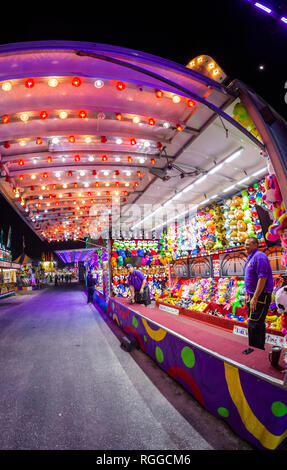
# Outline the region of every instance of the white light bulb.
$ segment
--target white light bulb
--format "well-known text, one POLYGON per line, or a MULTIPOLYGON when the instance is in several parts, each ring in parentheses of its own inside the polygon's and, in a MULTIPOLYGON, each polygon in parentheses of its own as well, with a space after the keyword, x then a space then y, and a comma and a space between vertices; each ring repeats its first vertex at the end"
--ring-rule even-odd
POLYGON ((98 79, 96 81, 95 79, 94 86, 97 88, 102 88, 104 86, 104 82, 102 80, 98 79))
POLYGON ((181 99, 178 95, 174 95, 172 98, 173 103, 177 104, 178 103, 182 100, 181 99))
POLYGON ((90 162, 94 161, 94 157, 93 156, 89 156, 88 159, 90 162))
POLYGON ((58 80, 55 78, 50 78, 48 81, 48 85, 51 87, 56 87, 58 84, 58 80))
POLYGON ((52 143, 54 144, 58 144, 59 142, 59 138, 55 137, 52 139, 52 143))
POLYGON ((11 82, 7 81, 8 82, 4 82, 2 85, 2 90, 5 91, 10 91, 12 89, 12 85, 11 82))
POLYGON ((123 142, 121 138, 117 138, 116 141, 116 143, 120 145, 121 143, 122 145, 122 141, 123 142))
POLYGON ((61 111, 59 114, 60 119, 66 119, 68 115, 69 114, 65 111, 61 111))
POLYGON ((20 119, 24 122, 27 122, 29 120, 29 116, 28 113, 23 113, 20 115, 20 119))

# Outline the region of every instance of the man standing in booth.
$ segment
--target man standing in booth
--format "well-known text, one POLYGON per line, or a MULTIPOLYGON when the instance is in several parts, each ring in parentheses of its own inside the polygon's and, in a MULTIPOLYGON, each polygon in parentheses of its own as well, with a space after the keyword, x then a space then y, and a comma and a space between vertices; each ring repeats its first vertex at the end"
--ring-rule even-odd
POLYGON ((248 256, 245 267, 245 275, 246 301, 248 312, 248 316, 249 320, 248 325, 248 331, 249 345, 261 349, 265 349, 265 321, 271 301, 271 296, 274 285, 271 267, 267 256, 262 252, 258 250, 258 240, 254 237, 250 237, 245 241, 245 246, 248 256))
POLYGON ((128 281, 129 287, 135 302, 136 303, 143 303, 147 308, 151 304, 149 288, 147 280, 145 276, 141 271, 137 270, 129 263, 127 266, 129 272, 128 281))

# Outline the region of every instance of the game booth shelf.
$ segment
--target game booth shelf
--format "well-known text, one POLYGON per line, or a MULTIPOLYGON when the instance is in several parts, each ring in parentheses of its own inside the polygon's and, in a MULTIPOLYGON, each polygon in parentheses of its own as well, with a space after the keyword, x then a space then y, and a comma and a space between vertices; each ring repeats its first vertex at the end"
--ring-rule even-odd
POLYGON ((287 394, 284 374, 287 324, 284 291, 286 280, 287 217, 285 209, 287 202, 286 168, 287 124, 255 91, 239 80, 231 80, 214 58, 203 54, 192 59, 186 66, 146 53, 116 46, 72 41, 40 41, 0 45, 0 94, 1 106, 0 127, 1 193, 39 238, 51 242, 79 241, 87 245, 88 238, 92 250, 70 256, 84 256, 79 263, 79 281, 85 282, 87 272, 92 271, 97 283, 93 302, 100 313, 111 320, 165 371, 178 382, 208 411, 227 423, 237 434, 257 448, 275 450, 285 445, 287 436, 287 394), (272 301, 266 320, 266 350, 255 349, 249 354, 242 354, 248 345, 247 331, 248 321, 244 304, 244 267, 246 260, 244 241, 252 235, 271 262, 275 285, 272 301), (129 302, 127 263, 146 274, 152 301, 151 308, 129 302), (275 343, 283 348, 279 363, 275 368, 269 361, 269 351, 275 343), (275 302, 280 292, 280 308, 275 302))

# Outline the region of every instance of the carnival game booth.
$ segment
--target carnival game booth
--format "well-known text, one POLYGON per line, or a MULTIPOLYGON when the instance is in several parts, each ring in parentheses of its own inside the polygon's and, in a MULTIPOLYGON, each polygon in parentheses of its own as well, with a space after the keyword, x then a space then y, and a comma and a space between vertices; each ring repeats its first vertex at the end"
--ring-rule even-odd
POLYGON ((20 268, 19 264, 15 262, 12 262, 11 255, 11 251, 5 248, 1 248, 0 251, 0 298, 6 297, 15 294, 17 278, 17 274, 20 268))
POLYGON ((108 304, 110 296, 110 290, 111 286, 110 277, 109 254, 109 244, 105 242, 105 246, 98 246, 94 245, 93 251, 86 259, 85 265, 86 267, 86 275, 90 272, 92 275, 96 283, 95 282, 94 302, 102 311, 106 312, 108 308, 108 304))
MULTIPOLYGON (((173 270, 175 258, 168 248, 168 228, 175 223, 190 223, 193 215, 206 218, 211 208, 218 215, 218 207, 231 199, 228 212, 251 210, 224 231, 229 237, 221 238, 213 232, 212 220, 208 220, 209 233, 203 250, 194 253, 188 248, 180 253, 189 260, 195 255, 197 270, 201 259, 212 256, 212 271, 223 268, 220 256, 228 256, 223 250, 240 251, 245 235, 260 234, 263 227, 260 217, 253 219, 252 210, 239 207, 233 197, 241 198, 243 205, 250 204, 248 188, 264 181, 267 209, 274 219, 269 235, 286 250, 286 225, 285 208, 287 201, 286 171, 287 126, 283 119, 251 89, 238 80, 232 81, 212 57, 203 55, 193 58, 186 66, 142 52, 109 45, 60 41, 1 45, 0 50, 0 98, 2 113, 0 120, 1 171, 0 190, 12 206, 40 238, 48 241, 85 240, 91 230, 100 233, 103 226, 113 224, 111 240, 161 240, 166 234, 166 254, 173 270)), ((128 304, 128 298, 113 295, 109 284, 104 302, 108 313, 125 333, 136 337, 141 348, 182 385, 210 412, 227 422, 239 435, 259 448, 276 449, 285 443, 287 434, 286 393, 281 370, 271 367, 268 358, 268 343, 265 351, 255 350, 249 355, 241 354, 247 345, 247 338, 186 316, 175 314, 173 305, 165 305, 171 311, 128 304)), ((111 268, 111 243, 109 241, 107 274, 111 268)), ((230 278, 223 273, 218 276, 210 273, 209 278, 230 278)), ((218 233, 222 232, 222 220, 217 218, 218 233)), ((286 267, 286 256, 284 252, 280 262, 286 267)), ((265 236, 260 248, 267 248, 265 236)))
POLYGON ((20 256, 13 261, 19 265, 19 269, 17 273, 17 282, 16 291, 22 291, 35 290, 39 289, 38 263, 38 261, 31 258, 25 253, 23 252, 20 256))

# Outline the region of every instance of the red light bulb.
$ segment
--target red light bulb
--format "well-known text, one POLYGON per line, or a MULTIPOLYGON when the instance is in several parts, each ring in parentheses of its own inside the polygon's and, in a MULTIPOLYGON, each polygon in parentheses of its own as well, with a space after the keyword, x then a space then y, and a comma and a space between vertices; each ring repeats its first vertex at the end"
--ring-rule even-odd
POLYGON ((103 155, 102 157, 102 161, 107 161, 108 159, 107 155, 103 155))
POLYGON ((81 82, 80 78, 76 77, 74 77, 72 81, 72 85, 76 87, 79 87, 80 86, 82 82, 81 82))
POLYGON ((22 166, 24 165, 24 160, 20 159, 18 162, 19 165, 22 166))
POLYGON ((40 116, 40 118, 44 120, 45 119, 48 117, 48 113, 45 111, 41 111, 40 116))
POLYGON ((118 81, 116 85, 117 89, 120 91, 124 90, 125 89, 125 85, 122 81, 118 81))
POLYGON ((156 160, 152 158, 151 160, 151 164, 153 165, 157 162, 154 161, 156 160))
POLYGON ((74 188, 78 188, 78 183, 76 181, 74 184, 74 188))
POLYGON ((136 143, 136 140, 133 138, 130 139, 130 144, 132 145, 136 145, 137 141, 136 143))
POLYGON ((104 136, 102 136, 101 139, 101 143, 106 143, 107 142, 107 138, 104 136))
POLYGON ((190 98, 187 102, 188 107, 195 107, 196 104, 195 101, 194 101, 191 99, 190 98))
POLYGON ((42 144, 42 139, 39 137, 37 137, 36 140, 36 144, 38 145, 42 144))
POLYGON ((1 120, 3 124, 4 123, 5 124, 9 122, 10 121, 10 117, 7 115, 3 115, 1 120))
POLYGON ((75 137, 73 136, 69 136, 69 138, 68 139, 70 143, 75 143, 75 137))
POLYGON ((121 121, 123 120, 123 117, 121 113, 117 113, 116 116, 116 120, 121 121))
POLYGON ((184 129, 183 128, 179 123, 176 128, 177 131, 180 132, 184 129))
POLYGON ((163 92, 160 90, 156 90, 155 93, 157 98, 162 98, 163 96, 163 92))
POLYGON ((46 173, 43 173, 43 178, 47 178, 48 177, 48 173, 44 172, 46 173))
POLYGON ((149 125, 153 126, 154 124, 155 126, 155 120, 153 118, 149 118, 148 121, 149 125))
POLYGON ((128 162, 131 163, 133 162, 133 160, 131 156, 128 156, 128 162))
POLYGON ((35 84, 34 80, 31 78, 30 78, 26 80, 25 83, 25 87, 28 88, 32 88, 35 84))
POLYGON ((52 163, 52 158, 53 157, 49 156, 47 158, 47 163, 50 163, 48 164, 52 163))
POLYGON ((85 117, 86 119, 87 115, 86 111, 83 111, 83 110, 79 112, 79 117, 84 119, 85 117))
POLYGON ((8 149, 9 147, 10 149, 10 142, 9 141, 5 141, 4 143, 4 147, 8 149))
POLYGON ((69 177, 73 176, 72 175, 72 171, 69 171, 68 174, 69 177))
POLYGON ((78 155, 76 155, 74 159, 76 162, 80 161, 80 156, 78 155))

